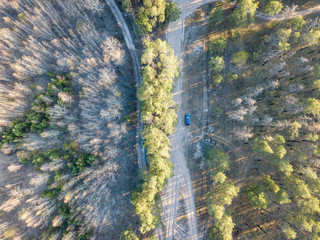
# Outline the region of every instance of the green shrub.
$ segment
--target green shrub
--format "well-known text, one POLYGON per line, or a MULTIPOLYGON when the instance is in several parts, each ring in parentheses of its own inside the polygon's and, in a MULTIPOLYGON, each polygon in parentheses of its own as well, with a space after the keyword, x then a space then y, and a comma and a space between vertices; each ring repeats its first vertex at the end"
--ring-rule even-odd
POLYGON ((244 65, 247 61, 249 57, 249 53, 248 53, 244 51, 239 51, 241 52, 238 52, 234 54, 233 55, 233 61, 236 65, 240 66, 244 65))
POLYGON ((215 72, 219 72, 223 70, 225 67, 225 62, 223 57, 217 56, 215 57, 211 57, 211 60, 209 62, 210 66, 212 67, 215 72))
POLYGON ((40 195, 41 197, 46 198, 53 200, 57 198, 60 193, 62 189, 60 188, 53 188, 55 189, 50 189, 42 191, 40 195))
POLYGON ((209 45, 211 51, 221 53, 223 53, 226 48, 226 40, 223 38, 215 38, 213 39, 212 39, 209 45))
POLYGON ((288 26, 293 29, 297 31, 301 31, 303 27, 306 23, 306 22, 303 17, 304 16, 299 16, 295 18, 288 21, 288 26))
POLYGON ((224 20, 224 16, 222 10, 222 8, 220 7, 216 7, 218 8, 214 8, 211 12, 209 21, 214 24, 223 22, 224 20))
POLYGON ((283 8, 283 4, 281 2, 273 0, 274 1, 270 1, 264 8, 265 13, 272 15, 278 14, 282 9, 283 8))
POLYGON ((254 2, 254 0, 240 0, 239 3, 240 3, 240 7, 235 9, 232 15, 231 14, 231 18, 236 26, 244 27, 254 22, 254 17, 256 13, 256 11, 258 7, 258 2, 254 2))
POLYGON ((245 189, 245 193, 249 200, 251 205, 254 207, 258 207, 260 209, 266 209, 269 202, 269 200, 267 196, 263 191, 263 189, 261 186, 254 184, 251 185, 245 189))
POLYGON ((216 86, 220 84, 222 82, 223 78, 220 74, 215 74, 213 77, 213 81, 216 86))

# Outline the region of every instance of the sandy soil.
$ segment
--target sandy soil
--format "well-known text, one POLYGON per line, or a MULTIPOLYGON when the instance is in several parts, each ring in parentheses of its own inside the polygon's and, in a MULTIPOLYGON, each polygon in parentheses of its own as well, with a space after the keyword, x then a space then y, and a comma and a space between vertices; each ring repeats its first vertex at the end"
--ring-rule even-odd
MULTIPOLYGON (((174 93, 174 100, 179 104, 177 131, 171 137, 172 148, 171 155, 171 161, 175 164, 174 173, 175 175, 168 181, 168 185, 162 195, 163 213, 162 218, 165 225, 165 233, 162 234, 160 229, 157 229, 158 239, 199 239, 197 223, 196 212, 192 182, 190 176, 189 170, 186 163, 184 152, 190 140, 187 136, 191 128, 186 127, 184 121, 184 117, 186 113, 186 107, 185 96, 181 97, 183 92, 188 91, 183 84, 183 80, 184 72, 182 71, 180 76, 176 81, 174 93), (177 213, 179 209, 179 192, 183 199, 186 217, 186 227, 183 227, 177 220, 177 213)), ((202 5, 216 1, 214 0, 176 0, 177 4, 182 13, 176 22, 170 24, 167 30, 166 37, 167 42, 171 45, 177 57, 181 60, 184 41, 184 22, 187 16, 202 5)), ((191 115, 191 125, 193 120, 191 115)))

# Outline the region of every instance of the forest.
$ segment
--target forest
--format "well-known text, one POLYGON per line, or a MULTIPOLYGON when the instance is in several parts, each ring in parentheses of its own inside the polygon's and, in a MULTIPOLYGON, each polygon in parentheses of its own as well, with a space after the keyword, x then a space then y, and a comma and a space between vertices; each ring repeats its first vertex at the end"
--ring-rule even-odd
POLYGON ((143 0, 139 1, 122 0, 116 1, 128 27, 117 21, 111 1, 94 0, 0 0, 0 239, 35 239, 66 240, 107 239, 135 240, 142 239, 208 239, 217 240, 246 239, 320 239, 320 180, 318 176, 320 164, 320 73, 319 50, 320 33, 319 6, 316 0, 238 0, 209 1, 204 5, 198 1, 143 0), (140 60, 140 71, 136 71, 133 58, 133 50, 140 60), (127 43, 127 34, 132 35, 136 50, 127 43), (176 171, 175 163, 184 164, 187 170, 176 171), (184 116, 191 114, 191 126, 186 126, 184 116), (139 150, 143 153, 144 162, 139 162, 139 150), (173 201, 166 200, 169 193, 173 201), (139 149, 139 139, 143 148, 139 149))
POLYGON ((133 76, 133 69, 127 67, 129 60, 126 49, 121 40, 121 32, 106 5, 99 1, 72 0, 64 1, 9 1, 0 2, 1 27, 0 42, 1 55, 0 60, 0 105, 1 145, 0 209, 1 213, 0 226, 0 239, 87 239, 91 237, 105 239, 107 235, 114 239, 119 237, 122 227, 132 221, 129 217, 133 212, 129 197, 123 193, 132 191, 137 181, 136 153, 134 147, 135 125, 132 120, 136 111, 135 82, 133 76))
POLYGON ((213 218, 213 226, 208 228, 207 239, 319 239, 319 165, 319 116, 320 111, 319 88, 320 69, 319 54, 320 27, 318 14, 314 11, 306 15, 295 13, 303 12, 304 4, 311 6, 316 4, 309 1, 292 1, 291 6, 285 1, 263 1, 243 0, 234 5, 217 3, 213 4, 208 17, 209 24, 208 29, 213 33, 208 35, 208 52, 207 63, 211 89, 210 102, 212 109, 211 122, 217 124, 214 130, 220 133, 211 137, 216 143, 216 147, 207 151, 205 155, 207 170, 214 187, 206 194, 208 215, 213 218), (268 21, 274 15, 281 13, 281 20, 268 21))

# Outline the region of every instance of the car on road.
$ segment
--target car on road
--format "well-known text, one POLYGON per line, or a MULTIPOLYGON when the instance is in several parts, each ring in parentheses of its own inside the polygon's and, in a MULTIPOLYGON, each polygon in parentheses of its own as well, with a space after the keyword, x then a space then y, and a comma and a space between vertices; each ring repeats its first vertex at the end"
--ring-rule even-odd
POLYGON ((186 125, 190 125, 190 114, 186 114, 185 117, 185 123, 186 125))

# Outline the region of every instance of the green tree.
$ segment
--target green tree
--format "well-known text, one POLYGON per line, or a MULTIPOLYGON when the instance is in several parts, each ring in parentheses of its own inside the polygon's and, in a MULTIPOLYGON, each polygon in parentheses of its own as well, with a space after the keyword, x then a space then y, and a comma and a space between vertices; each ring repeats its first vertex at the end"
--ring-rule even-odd
POLYGON ((223 53, 223 52, 226 48, 226 40, 223 38, 215 38, 213 39, 212 39, 209 46, 210 46, 210 50, 213 52, 223 53))
POLYGON ((265 185, 268 190, 274 193, 277 193, 280 189, 278 185, 270 178, 270 175, 266 175, 264 181, 263 181, 265 185))
POLYGON ((320 116, 320 101, 318 99, 312 98, 307 98, 305 101, 306 108, 305 106, 304 112, 307 114, 312 114, 316 116, 320 116))
POLYGON ((214 167, 215 171, 219 172, 223 172, 227 170, 228 170, 230 162, 228 154, 225 153, 215 148, 210 148, 206 153, 206 162, 209 167, 212 168, 214 167))
POLYGON ((226 183, 221 184, 218 188, 214 190, 213 198, 213 202, 214 202, 221 205, 230 205, 232 202, 233 198, 237 196, 239 192, 239 188, 237 187, 233 184, 229 182, 228 183, 224 182, 226 183))
POLYGON ((220 184, 224 183, 226 179, 226 175, 222 172, 214 172, 213 176, 214 182, 220 184))
POLYGON ((291 175, 291 174, 293 171, 293 167, 290 163, 289 160, 285 159, 280 159, 282 160, 279 160, 277 164, 280 171, 287 176, 291 175))
POLYGON ((159 23, 163 23, 165 20, 165 16, 166 4, 167 4, 166 0, 151 1, 149 0, 143 0, 143 4, 140 8, 139 6, 138 16, 136 20, 137 25, 141 28, 142 32, 152 32, 153 28, 159 23))
POLYGON ((223 12, 221 7, 216 7, 218 8, 214 8, 211 12, 209 21, 214 24, 223 22, 224 21, 224 17, 223 12))
POLYGON ((249 200, 251 205, 254 207, 258 207, 260 209, 266 209, 269 201, 267 195, 263 192, 263 188, 261 186, 254 184, 251 185, 245 189, 245 193, 249 200))
POLYGON ((288 194, 287 193, 287 192, 282 189, 280 189, 276 194, 275 199, 277 203, 282 204, 290 203, 291 201, 288 194))
POLYGON ((219 230, 218 236, 221 235, 221 238, 219 239, 228 240, 232 240, 232 234, 233 228, 235 225, 232 220, 232 217, 228 215, 224 215, 221 220, 220 220, 215 224, 216 226, 219 230))
POLYGON ((141 102, 141 118, 145 124, 144 129, 142 133, 147 155, 148 165, 148 170, 144 176, 143 181, 131 195, 131 202, 141 222, 140 232, 144 234, 158 226, 161 220, 160 215, 160 210, 156 203, 155 198, 163 188, 172 174, 172 170, 173 166, 169 159, 170 157, 170 141, 168 137, 174 130, 174 126, 177 118, 174 109, 175 104, 172 98, 173 79, 178 76, 178 62, 169 44, 164 41, 157 39, 158 40, 145 42, 146 49, 141 58, 142 68, 142 78, 143 84, 138 90, 137 94, 138 98, 141 102))
POLYGON ((275 135, 273 138, 277 144, 284 144, 285 143, 285 139, 282 135, 276 134, 275 135))
POLYGON ((231 16, 231 17, 234 22, 236 26, 247 26, 252 23, 254 22, 254 17, 256 13, 256 11, 258 7, 258 2, 256 2, 253 0, 240 0, 239 3, 240 3, 240 7, 239 8, 235 8, 234 12, 231 16))
POLYGON ((223 79, 222 75, 218 74, 215 74, 212 79, 213 79, 214 84, 217 86, 221 83, 223 79))
POLYGON ((221 220, 225 213, 225 207, 223 205, 213 204, 209 204, 208 207, 208 212, 210 215, 211 216, 216 220, 221 220))
POLYGON ((314 80, 313 87, 320 91, 320 79, 319 79, 315 81, 314 80))
POLYGON ((295 18, 288 21, 288 26, 297 31, 301 31, 303 27, 306 23, 306 22, 303 17, 304 16, 299 16, 295 18))
POLYGON ((165 22, 167 26, 170 22, 173 22, 179 19, 179 14, 180 16, 181 12, 177 7, 177 4, 175 3, 167 2, 165 12, 165 22))
POLYGON ((257 139, 257 137, 254 141, 253 150, 258 153, 265 154, 273 154, 274 152, 266 140, 257 139))
POLYGON ((133 231, 131 226, 129 226, 125 231, 121 233, 120 240, 139 240, 139 239, 135 234, 133 231))
POLYGON ((300 133, 299 135, 299 130, 302 126, 299 122, 295 121, 291 123, 290 124, 290 128, 289 126, 290 131, 289 135, 292 140, 298 137, 299 137, 300 133))
POLYGON ((288 188, 293 193, 296 198, 300 198, 299 197, 307 199, 311 198, 312 194, 312 192, 308 185, 303 180, 299 179, 299 177, 292 175, 285 177, 285 183, 288 188))
POLYGON ((265 13, 272 15, 278 14, 282 9, 283 8, 283 4, 279 1, 277 1, 273 0, 275 1, 270 1, 264 8, 265 13))
POLYGON ((316 78, 320 78, 320 65, 318 64, 317 63, 314 67, 313 71, 315 79, 316 78))
POLYGON ((279 43, 279 48, 280 52, 284 52, 290 50, 290 44, 288 42, 282 41, 280 42, 279 43))
POLYGON ((301 212, 305 214, 318 214, 320 213, 320 209, 319 205, 320 203, 319 199, 316 197, 312 197, 308 199, 302 199, 298 200, 298 207, 299 207, 301 212))
POLYGON ((302 43, 309 46, 316 45, 319 43, 320 34, 320 30, 311 29, 309 32, 305 33, 301 36, 302 40, 302 43))
POLYGON ((296 235, 297 235, 295 231, 286 223, 285 223, 282 228, 282 230, 285 235, 287 239, 296 239, 296 235))
POLYGON ((280 159, 282 159, 286 154, 287 153, 285 147, 282 145, 276 145, 274 148, 274 154, 273 154, 275 158, 280 159))
POLYGON ((249 53, 248 53, 244 51, 239 51, 241 52, 238 52, 234 54, 233 55, 233 61, 236 65, 241 66, 245 64, 246 63, 249 56, 249 53))
POLYGON ((212 67, 215 72, 219 72, 223 70, 225 67, 225 62, 223 57, 218 56, 216 57, 211 57, 211 60, 209 62, 210 66, 212 67))

